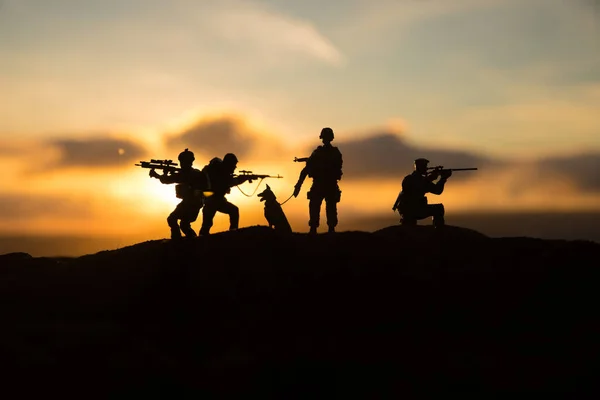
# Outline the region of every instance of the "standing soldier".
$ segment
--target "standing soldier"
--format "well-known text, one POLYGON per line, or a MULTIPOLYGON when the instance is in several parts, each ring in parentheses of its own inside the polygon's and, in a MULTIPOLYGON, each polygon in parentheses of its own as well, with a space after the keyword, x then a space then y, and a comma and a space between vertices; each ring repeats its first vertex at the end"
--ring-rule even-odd
POLYGON ((392 209, 394 211, 398 210, 401 216, 401 224, 406 225, 416 225, 418 220, 430 217, 433 217, 433 225, 436 227, 444 226, 445 222, 444 217, 445 212, 443 204, 428 204, 426 193, 430 193, 438 195, 442 194, 446 181, 452 174, 452 170, 438 170, 428 173, 428 166, 429 160, 422 158, 414 160, 414 172, 406 176, 402 182, 402 189, 392 209), (433 182, 440 177, 440 180, 435 183, 433 182))
POLYGON ((301 172, 293 194, 295 198, 299 193, 302 185, 307 175, 313 179, 313 183, 307 195, 309 202, 309 217, 310 234, 316 234, 320 218, 320 211, 323 200, 326 202, 326 211, 328 230, 330 233, 334 232, 338 222, 337 213, 337 204, 341 198, 341 192, 337 182, 342 178, 342 155, 338 148, 331 145, 331 142, 334 138, 333 129, 326 127, 322 129, 319 137, 323 140, 323 145, 317 147, 306 161, 306 165, 301 172))
POLYGON ((199 170, 192 167, 195 158, 193 153, 186 148, 178 157, 180 164, 180 169, 169 174, 160 175, 153 169, 151 169, 149 176, 158 179, 164 184, 170 184, 177 183, 176 190, 176 194, 178 198, 182 199, 173 212, 168 216, 167 221, 171 231, 171 238, 176 239, 181 238, 181 231, 187 237, 193 237, 197 236, 195 232, 191 227, 191 223, 197 220, 199 212, 203 205, 203 192, 208 189, 208 184, 205 174, 199 170), (178 220, 180 220, 180 224, 178 226, 178 220))

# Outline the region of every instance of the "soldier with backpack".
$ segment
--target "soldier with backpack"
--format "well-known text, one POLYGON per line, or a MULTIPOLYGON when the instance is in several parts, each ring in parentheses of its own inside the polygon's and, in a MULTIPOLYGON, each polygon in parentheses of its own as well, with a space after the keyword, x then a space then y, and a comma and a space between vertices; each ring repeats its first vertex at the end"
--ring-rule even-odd
POLYGON ((333 233, 338 222, 337 211, 337 204, 341 199, 341 190, 339 189, 338 182, 342 176, 342 166, 343 162, 341 153, 337 147, 330 145, 334 137, 333 129, 326 127, 322 129, 319 137, 323 140, 323 145, 318 146, 307 159, 302 160, 306 161, 306 165, 301 172, 293 193, 294 197, 297 197, 304 181, 307 176, 313 179, 313 183, 307 195, 309 202, 309 225, 311 234, 316 234, 320 223, 320 209, 324 200, 326 204, 326 214, 327 218, 328 232, 333 233))

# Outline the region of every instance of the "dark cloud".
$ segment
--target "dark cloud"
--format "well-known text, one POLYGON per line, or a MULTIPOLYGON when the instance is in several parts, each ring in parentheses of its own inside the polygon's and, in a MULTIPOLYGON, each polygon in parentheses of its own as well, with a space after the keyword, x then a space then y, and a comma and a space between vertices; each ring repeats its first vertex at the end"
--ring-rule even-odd
POLYGON ((200 120, 196 124, 180 133, 167 138, 166 142, 169 148, 174 150, 181 151, 188 148, 196 153, 201 153, 209 157, 221 157, 227 153, 234 153, 239 157, 243 157, 253 151, 255 147, 259 145, 260 139, 259 135, 250 130, 241 118, 233 116, 219 116, 200 120))
POLYGON ((131 140, 100 137, 85 139, 57 139, 48 143, 60 151, 60 159, 52 166, 57 168, 70 167, 99 168, 109 167, 128 166, 133 162, 142 159, 147 153, 145 148, 141 145, 131 140))
POLYGON ((32 196, 13 194, 0 194, 0 219, 5 220, 14 220, 17 228, 19 221, 28 219, 48 216, 67 217, 80 217, 91 216, 91 206, 89 202, 85 200, 68 199, 63 197, 38 195, 32 196))
MULTIPOLYGON (((430 166, 442 165, 448 168, 457 168, 490 166, 499 162, 466 152, 450 150, 432 149, 415 147, 408 144, 395 134, 382 132, 365 138, 334 142, 342 153, 344 161, 344 179, 393 178, 404 176, 407 172, 412 170, 414 159, 422 157, 430 159, 430 166)), ((467 178, 472 176, 468 173, 461 174, 457 173, 452 177, 458 179, 467 178)), ((306 149, 307 153, 313 149, 306 149)))
POLYGON ((588 191, 600 191, 600 153, 586 153, 567 157, 550 157, 542 160, 537 164, 539 169, 540 173, 554 174, 565 177, 575 183, 581 190, 588 191))

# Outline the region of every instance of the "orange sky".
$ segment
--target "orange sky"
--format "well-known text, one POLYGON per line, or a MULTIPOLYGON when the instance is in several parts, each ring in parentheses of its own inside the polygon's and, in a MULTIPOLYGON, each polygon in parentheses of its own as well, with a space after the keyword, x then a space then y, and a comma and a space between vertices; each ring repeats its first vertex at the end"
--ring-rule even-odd
MULTIPOLYGON (((272 134, 262 131, 240 117, 217 115, 212 118, 202 118, 193 126, 182 127, 178 133, 165 133, 166 142, 156 141, 158 150, 153 150, 152 142, 137 135, 90 137, 76 141, 57 141, 51 144, 11 141, 13 152, 3 155, 3 165, 12 172, 3 181, 4 208, 0 222, 0 231, 12 233, 57 233, 103 235, 126 235, 163 230, 167 234, 165 218, 178 202, 173 187, 148 177, 148 170, 133 166, 140 160, 153 158, 176 159, 180 148, 188 145, 196 154, 195 166, 201 168, 214 156, 222 156, 227 147, 237 153, 240 160, 238 167, 260 173, 282 175, 283 179, 267 179, 260 183, 257 193, 263 190, 268 182, 281 203, 290 196, 303 164, 292 162, 294 156, 307 156, 318 143, 318 130, 312 142, 297 146, 289 145, 272 134), (215 142, 205 141, 214 148, 212 154, 194 143, 201 143, 205 134, 213 134, 215 129, 221 130, 215 142)), ((447 148, 431 149, 412 147, 408 132, 401 132, 398 121, 370 135, 348 135, 351 139, 344 139, 344 132, 336 132, 334 143, 338 145, 344 157, 344 176, 340 183, 343 198, 339 206, 340 221, 360 216, 390 213, 403 176, 411 172, 413 158, 419 155, 437 155, 437 160, 453 162, 446 167, 479 167, 478 171, 458 172, 451 177, 442 196, 430 195, 430 202, 442 201, 449 212, 527 210, 600 210, 598 193, 585 187, 585 173, 593 179, 596 170, 590 169, 580 174, 576 166, 561 170, 557 160, 544 170, 544 161, 490 159, 482 155, 470 155, 447 148)), ((263 205, 256 196, 247 197, 234 187, 228 198, 241 208, 241 226, 264 224, 263 205)), ((306 194, 311 182, 307 178, 301 194, 284 205, 285 212, 291 220, 308 219, 308 204, 306 194)), ((217 214, 213 231, 224 230, 228 225, 226 215, 217 214)), ((240 189, 250 196, 257 187, 257 181, 241 185, 240 189)), ((293 227, 298 231, 305 231, 309 228, 305 224, 293 227)), ((433 165, 438 164, 435 157, 430 157, 433 165)))
MULTIPOLYGON (((175 0, 169 8, 157 0, 125 0, 121 2, 70 1, 6 0, 0 9, 0 163, 4 172, 0 186, 0 233, 101 235, 168 234, 165 218, 177 203, 173 187, 164 186, 133 163, 150 158, 175 159, 186 146, 196 153, 196 166, 200 168, 213 157, 234 151, 240 160, 238 167, 259 173, 280 174, 285 178, 267 180, 282 202, 292 191, 302 165, 291 161, 296 156, 307 156, 318 144, 321 127, 332 126, 345 161, 339 222, 355 217, 390 213, 403 176, 411 172, 413 159, 420 156, 447 167, 478 167, 479 171, 456 173, 441 196, 430 196, 430 202, 444 202, 448 213, 487 210, 598 210, 600 202, 600 52, 600 26, 597 11, 589 2, 550 0, 469 0, 413 2, 352 0, 333 3, 325 9, 315 0, 302 2, 226 0, 214 3, 175 0)), ((241 226, 265 223, 258 197, 247 198, 234 187, 229 199, 241 208, 241 226)), ((307 181, 300 196, 285 203, 284 210, 293 221, 308 220, 307 181)), ((225 216, 217 214, 213 231, 227 228, 225 216)), ((242 185, 244 192, 252 193, 257 182, 242 185)), ((304 222, 293 229, 307 232, 304 222)))

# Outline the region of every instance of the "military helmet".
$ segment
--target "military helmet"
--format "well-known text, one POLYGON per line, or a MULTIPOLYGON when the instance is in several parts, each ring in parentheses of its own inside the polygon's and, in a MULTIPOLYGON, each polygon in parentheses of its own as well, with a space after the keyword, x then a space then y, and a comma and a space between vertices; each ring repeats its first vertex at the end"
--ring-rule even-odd
POLYGON ((418 158, 414 160, 414 162, 416 165, 423 164, 427 165, 430 161, 424 158, 418 158))
POLYGON ((224 163, 229 164, 237 164, 238 160, 234 153, 228 153, 224 156, 223 161, 224 163))
POLYGON ((192 163, 195 159, 194 153, 190 151, 186 148, 184 151, 179 154, 178 159, 181 163, 192 163))
POLYGON ((334 135, 333 131, 330 127, 326 127, 322 129, 319 138, 322 139, 332 140, 334 139, 334 135))

